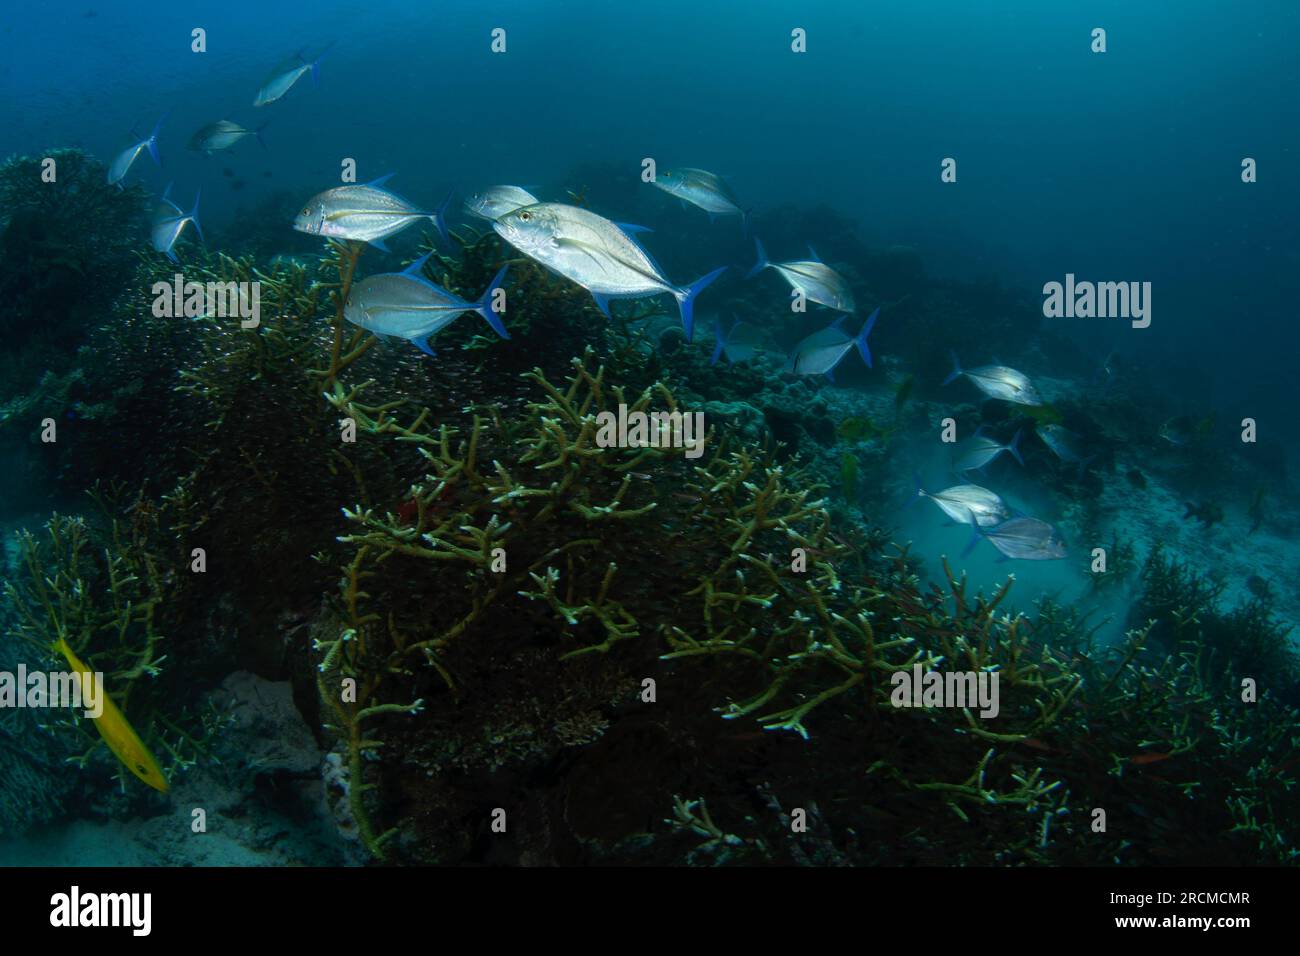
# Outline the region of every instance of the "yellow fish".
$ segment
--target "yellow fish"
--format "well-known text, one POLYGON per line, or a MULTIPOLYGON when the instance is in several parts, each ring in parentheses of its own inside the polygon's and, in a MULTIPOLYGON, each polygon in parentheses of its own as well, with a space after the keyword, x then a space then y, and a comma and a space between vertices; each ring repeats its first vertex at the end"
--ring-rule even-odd
MULTIPOLYGON (((102 691, 102 714, 93 719, 97 729, 111 751, 125 767, 146 784, 162 793, 168 792, 169 784, 157 762, 113 701, 102 691)), ((54 643, 53 648, 64 656, 72 670, 79 675, 92 673, 88 667, 78 659, 66 642, 61 638, 54 643)))

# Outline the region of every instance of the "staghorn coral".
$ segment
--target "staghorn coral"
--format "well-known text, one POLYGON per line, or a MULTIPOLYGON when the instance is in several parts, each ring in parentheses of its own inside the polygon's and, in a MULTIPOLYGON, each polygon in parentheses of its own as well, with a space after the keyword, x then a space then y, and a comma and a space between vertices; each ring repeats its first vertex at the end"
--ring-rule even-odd
MULTIPOLYGON (((925 836, 892 852, 925 860, 931 846, 959 847, 966 862, 1158 861, 1157 846, 1138 849, 1127 824, 1128 851, 1094 839, 1082 823, 1091 806, 1167 808, 1143 773, 1148 763, 1175 759, 1196 775, 1228 757, 1218 751, 1256 717, 1229 707, 1224 687, 1210 688, 1204 666, 1151 654, 1148 627, 1135 629, 1121 652, 1094 651, 1084 621, 1046 603, 1035 618, 1001 613, 1011 582, 990 596, 968 594, 964 580, 950 573, 946 589, 921 590, 906 553, 869 561, 862 583, 845 582, 839 570, 853 550, 835 540, 824 504, 798 474, 718 439, 701 465, 670 449, 596 449, 592 443, 597 413, 621 402, 642 409, 654 395, 668 408, 676 401, 661 384, 628 399, 586 355, 558 387, 538 371, 527 376, 543 394, 523 421, 507 422, 491 409, 467 409, 465 431, 400 402, 365 404, 366 385, 336 384, 328 400, 367 437, 416 448, 427 473, 411 487, 405 516, 362 506, 351 508, 341 630, 318 638, 325 699, 338 698, 337 677, 353 676, 362 690, 333 723, 352 748, 352 766, 385 800, 353 808, 364 816, 403 806, 422 808, 382 833, 367 823, 373 850, 423 859, 455 859, 469 850, 452 832, 474 797, 454 787, 398 782, 384 767, 421 765, 431 780, 446 780, 446 768, 484 766, 506 778, 572 747, 573 721, 608 725, 589 750, 618 752, 638 724, 629 705, 637 674, 672 684, 675 695, 759 730, 791 732, 807 749, 781 752, 754 788, 782 806, 798 806, 809 761, 861 803, 821 811, 822 839, 847 854, 842 835, 853 829, 856 862, 898 860, 867 849, 861 835, 926 812, 925 836), (916 666, 998 673, 1003 701, 997 719, 979 720, 968 710, 898 709, 891 700, 889 675, 916 666), (504 760, 466 749, 491 700, 511 702, 492 739, 516 742, 504 760), (856 772, 827 773, 817 729, 835 743, 852 726, 865 749, 856 772), (494 675, 484 662, 514 658, 529 648, 530 672, 494 675), (934 806, 951 809, 950 825, 933 818, 934 806), (424 611, 431 594, 438 597, 434 620, 424 611)), ((1197 824, 1229 835, 1237 828, 1284 847, 1290 830, 1277 822, 1279 792, 1264 793, 1257 782, 1247 792, 1236 786, 1177 809, 1197 816, 1204 805, 1218 809, 1197 824)), ((658 717, 707 750, 752 740, 675 707, 658 717)), ((580 772, 565 789, 565 821, 608 844, 618 827, 593 823, 580 772)), ((801 857, 763 816, 739 841, 792 862, 801 857)), ((1272 733, 1250 748, 1251 766, 1280 758, 1287 741, 1272 733)), ((709 774, 670 777, 703 793, 709 774)), ((1187 800, 1204 784, 1189 779, 1178 791, 1187 800)))
MULTIPOLYGON (((51 516, 40 539, 27 530, 18 533, 20 572, 4 584, 4 593, 14 618, 13 634, 26 643, 33 660, 64 668, 63 659, 51 649, 56 640, 64 640, 93 670, 104 673, 105 687, 146 743, 156 751, 168 778, 185 771, 207 756, 211 739, 220 729, 223 717, 210 709, 195 712, 167 705, 157 683, 166 659, 162 609, 175 578, 175 570, 158 550, 160 516, 153 503, 141 496, 128 504, 122 500, 121 489, 96 489, 91 493, 99 513, 95 522, 81 516, 51 516)), ((63 762, 85 768, 93 762, 112 767, 124 793, 128 792, 129 773, 102 749, 102 740, 87 722, 69 713, 55 712, 39 729, 58 738, 63 762)))
MULTIPOLYGON (((129 479, 119 506, 167 541, 151 548, 171 565, 199 544, 217 558, 212 572, 166 595, 168 667, 131 692, 132 718, 179 669, 254 665, 297 681, 299 705, 340 741, 331 772, 362 843, 373 857, 409 861, 788 863, 1043 863, 1292 862, 1295 853, 1294 724, 1264 607, 1225 616, 1208 582, 1189 588, 1167 568, 1147 575, 1141 613, 1121 647, 1095 646, 1085 616, 1044 601, 1029 616, 1011 613, 1007 588, 976 596, 951 572, 941 587, 923 587, 906 549, 885 557, 886 533, 837 522, 807 467, 718 430, 697 462, 670 448, 596 448, 593 416, 622 402, 635 408, 696 408, 710 375, 761 386, 754 369, 707 370, 699 350, 645 360, 647 311, 607 324, 581 292, 522 262, 513 268, 507 319, 518 340, 486 348, 470 322, 451 328, 436 363, 384 346, 343 324, 340 305, 366 261, 358 245, 332 245, 316 270, 288 260, 264 267, 250 257, 187 256, 187 278, 263 282, 263 324, 254 331, 220 319, 166 320, 150 315, 144 290, 172 269, 146 257, 104 331, 105 350, 80 381, 53 379, 44 400, 100 410, 48 454, 101 450, 90 469, 129 479), (1002 710, 989 721, 961 709, 895 708, 889 677, 913 666, 999 673, 1002 710), (1264 676, 1259 703, 1244 705, 1229 656, 1264 676), (485 833, 487 810, 509 809, 509 837, 485 833), (1088 815, 1107 809, 1112 833, 1092 834, 1088 815), (792 835, 789 815, 806 809, 810 832, 792 835), (664 823, 671 794, 706 794, 709 802, 681 800, 664 823), (357 424, 357 442, 339 441, 340 417, 357 424), (152 464, 149 486, 131 467, 152 464)), ((463 235, 457 254, 431 260, 431 276, 467 297, 477 295, 502 258, 495 237, 463 235)), ((784 397, 810 426, 817 414, 803 385, 784 397)), ((192 727, 189 716, 158 710, 158 726, 192 727)), ((168 732, 182 763, 195 757, 168 732)), ((48 552, 41 573, 61 579, 48 552)), ((140 654, 112 666, 129 674, 140 654)))

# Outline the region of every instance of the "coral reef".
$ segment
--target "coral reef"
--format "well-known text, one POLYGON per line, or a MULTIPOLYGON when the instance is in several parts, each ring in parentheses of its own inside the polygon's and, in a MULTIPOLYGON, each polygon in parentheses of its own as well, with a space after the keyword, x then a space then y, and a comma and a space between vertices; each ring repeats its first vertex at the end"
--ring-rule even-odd
MULTIPOLYGON (((996 286, 931 281, 909 250, 866 248, 843 222, 822 252, 854 261, 857 290, 891 298, 896 331, 881 323, 882 345, 906 355, 908 376, 883 361, 886 389, 848 399, 821 381, 780 379, 758 365, 709 365, 710 346, 686 341, 651 303, 618 304, 611 323, 581 291, 528 262, 511 260, 505 342, 489 339, 467 320, 440 332, 434 361, 346 324, 342 310, 353 282, 377 265, 360 243, 332 243, 317 262, 267 257, 264 243, 237 257, 190 251, 187 280, 261 283, 262 321, 253 329, 222 315, 177 320, 152 314, 148 290, 174 267, 144 256, 91 321, 97 348, 9 390, 0 429, 64 493, 106 478, 85 516, 55 515, 44 533, 19 538, 20 566, 7 582, 5 612, 37 656, 60 634, 101 671, 140 733, 190 782, 233 759, 219 735, 293 727, 270 751, 247 747, 238 781, 256 791, 319 785, 350 858, 399 862, 792 864, 1114 864, 1295 861, 1296 664, 1266 588, 1225 612, 1220 586, 1157 549, 1137 575, 1135 542, 1102 535, 1096 503, 1079 505, 1077 524, 1111 545, 1112 567, 1098 589, 1139 591, 1120 643, 1104 644, 1087 613, 1046 600, 1017 612, 1009 582, 982 594, 944 563, 942 580, 923 582, 917 559, 860 511, 867 496, 878 505, 903 433, 927 417, 943 368, 919 340, 998 351, 1032 334, 1038 318, 996 286), (698 459, 671 445, 604 446, 598 416, 617 410, 706 413, 711 427, 698 459), (898 706, 893 678, 921 668, 999 676, 999 711, 898 706), (247 703, 249 678, 222 685, 233 670, 281 682, 274 714, 178 707, 219 685, 247 703), (61 424, 58 443, 34 446, 33 424, 48 415, 61 424), (318 737, 309 747, 291 711, 318 737)), ((50 787, 44 817, 114 771, 76 721, 51 722, 51 747, 19 745, 34 728, 0 723, 2 765, 0 803, 49 778, 68 755, 87 769, 50 787)), ((428 276, 458 293, 475 297, 509 254, 494 235, 463 230, 427 264, 428 276)), ((1045 413, 1098 444, 1121 423, 1123 399, 1059 404, 1045 413)), ((957 409, 961 421, 1010 425, 1013 412, 991 402, 957 409)), ((1038 449, 1028 466, 1063 482, 1069 471, 1038 449)))
POLYGON ((0 165, 0 210, 5 219, 0 237, 0 298, 5 304, 0 326, 6 347, 0 359, 0 379, 8 388, 33 384, 46 369, 67 367, 66 358, 90 331, 85 316, 87 302, 101 307, 109 303, 127 281, 146 235, 142 216, 148 199, 141 187, 121 189, 105 184, 105 166, 76 149, 56 149, 43 156, 13 156, 0 165), (52 169, 53 180, 47 182, 46 169, 52 169))

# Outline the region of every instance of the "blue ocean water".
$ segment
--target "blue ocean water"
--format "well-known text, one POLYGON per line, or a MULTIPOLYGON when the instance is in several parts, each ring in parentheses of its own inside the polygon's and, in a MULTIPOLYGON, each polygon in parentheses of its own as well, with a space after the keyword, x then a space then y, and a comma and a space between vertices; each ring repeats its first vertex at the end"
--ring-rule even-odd
MULTIPOLYGON (((948 526, 928 501, 909 508, 916 473, 930 491, 951 483, 948 444, 939 440, 946 404, 986 407, 971 382, 939 385, 954 348, 968 367, 999 363, 1025 370, 1052 404, 1081 417, 1108 395, 1107 413, 1092 416, 1085 447, 1093 471, 1060 466, 1026 421, 993 420, 1001 442, 1022 431, 1026 467, 1003 455, 973 479, 996 487, 1014 511, 1045 518, 1065 534, 1069 561, 1005 561, 985 540, 959 562, 977 586, 993 589, 1014 570, 1021 610, 1044 597, 1095 607, 1116 642, 1130 624, 1131 590, 1095 595, 1083 568, 1088 552, 1121 536, 1148 548, 1162 542, 1202 572, 1223 576, 1226 599, 1248 598, 1264 577, 1286 622, 1300 617, 1294 532, 1296 302, 1300 301, 1300 188, 1290 166, 1300 153, 1294 94, 1300 86, 1300 8, 1291 2, 1009 3, 994 4, 732 3, 469 2, 100 2, 10 4, 0 16, 0 157, 75 146, 106 164, 161 117, 161 168, 141 155, 125 179, 187 207, 198 189, 208 250, 237 252, 253 228, 283 255, 319 255, 323 243, 289 228, 291 211, 355 165, 360 183, 393 173, 391 187, 424 209, 499 182, 525 186, 547 200, 581 202, 614 221, 653 228, 645 243, 678 283, 728 265, 727 282, 701 294, 696 342, 711 338, 713 321, 758 301, 738 284, 756 253, 733 216, 711 220, 641 181, 645 162, 722 173, 776 260, 802 257, 809 242, 831 263, 866 272, 853 249, 893 250, 936 280, 962 283, 972 317, 962 325, 910 324, 878 282, 857 282, 857 321, 883 305, 871 342, 876 368, 863 373, 854 352, 825 394, 831 430, 855 415, 882 422, 908 374, 928 417, 910 421, 882 467, 836 497, 856 517, 911 543, 922 581, 941 581, 940 554, 955 562, 971 541, 969 526, 948 526), (1147 328, 1122 317, 1047 317, 1017 340, 982 341, 980 301, 1042 304, 1047 283, 1135 282, 1149 289, 1147 328), (271 69, 296 50, 320 54, 318 85, 305 74, 281 100, 259 109, 252 100, 271 69), (196 130, 222 118, 260 131, 265 149, 251 138, 209 157, 186 147, 196 130), (1153 420, 1141 439, 1126 433, 1110 387, 1122 377, 1133 417, 1153 420), (1267 487, 1266 521, 1256 521, 1251 495, 1267 487), (1082 510, 1101 501, 1101 517, 1084 526, 1082 510), (1214 445, 1213 478, 1197 479, 1214 445)), ((783 350, 835 316, 827 310, 786 323, 783 284, 764 273, 771 308, 737 316, 763 324, 783 350)), ((6 532, 46 511, 39 490, 12 480, 6 532)), ((417 255, 420 229, 391 239, 393 271, 417 255)))

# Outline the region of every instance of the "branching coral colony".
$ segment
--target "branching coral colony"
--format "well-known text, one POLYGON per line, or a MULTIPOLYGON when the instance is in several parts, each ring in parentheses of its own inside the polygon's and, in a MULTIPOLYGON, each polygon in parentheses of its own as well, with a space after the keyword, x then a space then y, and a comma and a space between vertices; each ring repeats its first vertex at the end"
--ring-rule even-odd
MULTIPOLYGON (((51 646, 64 640, 74 653, 104 675, 105 688, 120 710, 132 717, 141 736, 156 748, 168 779, 207 757, 207 741, 222 719, 214 711, 196 715, 171 707, 149 686, 161 673, 166 656, 160 609, 175 572, 158 551, 158 515, 144 496, 125 503, 122 488, 96 489, 90 492, 99 513, 96 521, 54 514, 39 537, 26 530, 18 535, 20 574, 5 583, 5 595, 16 614, 15 633, 26 641, 38 659, 62 660, 51 646)), ((67 736, 70 753, 66 761, 82 767, 105 752, 99 735, 70 711, 55 711, 45 728, 67 736)), ((130 774, 114 760, 112 766, 125 794, 130 774)))
MULTIPOLYGON (((734 696, 718 706, 723 717, 808 737, 810 721, 857 722, 863 800, 939 802, 966 831, 947 834, 968 860, 1125 861, 1141 857, 1131 808, 1173 819, 1170 800, 1207 830, 1248 830, 1285 859, 1295 830, 1289 780, 1266 783, 1265 764, 1282 759, 1293 738, 1294 714, 1269 699, 1249 709, 1213 682, 1192 652, 1149 667, 1144 649, 1150 626, 1131 631, 1126 646, 1106 654, 1084 646, 1083 628, 1051 611, 1035 620, 1000 612, 1011 582, 990 597, 969 596, 963 579, 948 572, 949 589, 922 592, 904 554, 860 585, 842 581, 836 569, 847 550, 836 542, 817 489, 765 456, 715 438, 705 464, 693 465, 678 448, 596 448, 596 415, 614 406, 678 408, 672 392, 660 382, 631 397, 610 383, 589 349, 560 386, 536 369, 525 376, 541 394, 520 421, 507 422, 490 407, 465 409, 460 428, 404 401, 364 402, 367 385, 334 384, 326 399, 364 435, 416 448, 425 466, 400 514, 360 504, 344 511, 354 530, 339 539, 354 549, 343 578, 337 634, 320 636, 321 690, 349 747, 354 776, 353 811, 376 854, 394 830, 375 836, 364 797, 365 756, 380 746, 360 725, 387 714, 453 706, 467 673, 500 651, 502 633, 551 642, 560 661, 626 654, 643 675, 675 682, 705 673, 673 670, 680 662, 710 660, 724 665, 708 679, 734 696), (900 710, 892 706, 890 674, 917 666, 999 673, 1003 706, 997 720, 978 719, 971 711, 900 710), (1090 831, 1098 807, 1129 817, 1125 839, 1099 840, 1090 831), (1225 762, 1239 764, 1235 785, 1214 778, 1225 762), (1035 629, 1067 639, 1063 649, 1033 639, 1035 629), (1166 776, 1147 779, 1146 766, 1167 760, 1166 776), (426 668, 437 674, 441 692, 417 676, 426 668), (351 679, 357 691, 340 699, 341 681, 351 679)), ((784 841, 757 838, 739 841, 752 854, 784 841)))
MULTIPOLYGON (((507 378, 502 371, 518 354, 451 329, 435 376, 383 354, 342 319, 342 304, 360 267, 361 246, 341 243, 322 261, 319 278, 292 262, 261 271, 252 259, 198 258, 186 278, 263 282, 261 327, 205 318, 182 324, 153 317, 142 298, 124 297, 105 336, 122 380, 164 381, 181 370, 165 423, 145 418, 179 453, 159 458, 165 520, 151 527, 149 495, 124 496, 114 509, 119 525, 54 518, 47 541, 24 539, 25 573, 6 588, 29 638, 46 646, 59 632, 132 691, 119 702, 145 725, 167 726, 148 674, 185 634, 157 625, 159 575, 172 617, 166 550, 132 536, 139 521, 184 553, 197 542, 239 559, 205 583, 186 579, 186 598, 197 607, 235 593, 247 631, 270 635, 287 604, 314 606, 332 578, 340 585, 312 624, 317 691, 347 759, 350 807, 362 841, 377 858, 472 859, 469 832, 485 817, 479 793, 512 786, 515 804, 553 799, 528 781, 542 768, 566 781, 533 827, 565 832, 589 854, 592 831, 627 834, 660 825, 656 860, 900 863, 1293 861, 1297 827, 1294 699, 1275 690, 1287 663, 1265 606, 1221 615, 1212 590, 1168 564, 1148 564, 1141 615, 1120 647, 1093 646, 1087 621, 1046 601, 1031 615, 1010 614, 1007 588, 976 596, 949 570, 943 587, 922 587, 906 549, 886 558, 874 533, 865 547, 846 546, 856 529, 833 527, 818 485, 798 466, 714 432, 698 460, 673 447, 599 447, 596 415, 620 406, 669 412, 695 403, 679 386, 652 378, 634 335, 611 333, 576 291, 527 266, 513 270, 509 327, 530 332, 539 369, 507 378), (891 675, 916 667, 998 673, 1000 713, 894 707, 891 675), (650 811, 606 831, 590 822, 625 794, 612 787, 586 798, 580 785, 623 746, 654 771, 650 811), (804 807, 815 831, 793 840, 789 814, 804 807), (1243 701, 1241 679, 1258 680, 1258 700, 1243 701), (340 441, 339 418, 355 427, 357 442, 340 441), (602 345, 569 361, 583 337, 602 345)), ((469 237, 437 262, 447 287, 475 291, 500 263, 494 238, 469 237)), ((142 259, 136 287, 170 277, 171 267, 142 259)))

